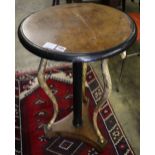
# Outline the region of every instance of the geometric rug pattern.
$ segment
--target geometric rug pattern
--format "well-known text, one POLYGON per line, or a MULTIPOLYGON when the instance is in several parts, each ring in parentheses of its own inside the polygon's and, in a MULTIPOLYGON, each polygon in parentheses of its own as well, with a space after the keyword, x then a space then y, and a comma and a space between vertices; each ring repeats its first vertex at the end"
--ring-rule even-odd
MULTIPOLYGON (((100 153, 94 148, 90 145, 78 139, 58 136, 48 139, 44 134, 43 126, 48 123, 53 114, 53 108, 50 100, 48 97, 40 87, 38 83, 37 77, 37 72, 36 71, 32 72, 28 72, 22 73, 16 72, 15 89, 15 148, 15 154, 18 155, 99 155, 133 155, 134 153, 116 117, 109 101, 105 103, 98 117, 98 124, 101 131, 107 141, 106 145, 100 153)), ((73 93, 72 86, 72 66, 68 65, 63 67, 62 66, 48 69, 46 71, 45 77, 50 88, 57 100, 59 108, 59 113, 57 121, 68 115, 72 110, 73 93)), ((92 122, 92 116, 94 108, 101 98, 103 93, 103 89, 94 71, 91 66, 88 66, 86 78, 87 83, 86 88, 86 96, 90 99, 89 110, 89 118, 92 122)))

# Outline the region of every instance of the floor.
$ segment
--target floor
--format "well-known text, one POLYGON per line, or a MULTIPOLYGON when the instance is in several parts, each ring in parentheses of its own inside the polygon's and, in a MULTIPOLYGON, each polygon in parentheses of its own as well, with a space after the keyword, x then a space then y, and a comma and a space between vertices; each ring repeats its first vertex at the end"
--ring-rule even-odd
MULTIPOLYGON (((127 60, 124 68, 123 77, 122 81, 119 86, 119 92, 115 90, 118 88, 118 78, 120 70, 121 60, 119 55, 110 59, 109 62, 111 75, 113 86, 113 90, 110 99, 112 106, 125 133, 136 155, 140 155, 140 98, 140 57, 134 57, 127 60)), ((51 4, 51 0, 16 0, 16 39, 15 37, 16 45, 16 54, 15 52, 16 60, 16 70, 20 71, 37 70, 40 59, 36 56, 28 52, 23 47, 20 43, 17 36, 17 32, 18 26, 22 19, 33 12, 37 11, 50 6, 51 4)), ((127 5, 126 12, 134 11, 138 11, 138 5, 136 0, 134 4, 133 2, 127 1, 127 5)), ((102 82, 102 76, 100 68, 100 61, 91 63, 95 69, 98 75, 101 82, 102 82)), ((135 43, 128 51, 129 53, 136 51, 136 52, 140 51, 139 44, 135 43)), ((58 65, 66 62, 55 62, 53 61, 48 64, 51 65, 58 65)))

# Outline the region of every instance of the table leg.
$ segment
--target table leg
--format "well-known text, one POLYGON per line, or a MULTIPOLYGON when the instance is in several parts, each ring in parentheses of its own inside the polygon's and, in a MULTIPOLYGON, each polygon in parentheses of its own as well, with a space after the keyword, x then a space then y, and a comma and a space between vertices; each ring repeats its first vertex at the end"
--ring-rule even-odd
POLYGON ((86 96, 86 89, 85 89, 86 87, 85 83, 86 85, 86 79, 87 67, 87 63, 83 63, 83 69, 82 82, 82 99, 84 104, 88 104, 88 102, 89 102, 87 97, 86 96))
POLYGON ((107 100, 109 92, 108 93, 109 83, 109 78, 110 76, 108 71, 107 60, 104 60, 102 65, 103 67, 103 72, 105 80, 105 92, 103 96, 103 102, 98 105, 95 109, 93 119, 93 125, 88 116, 89 114, 88 110, 89 100, 86 98, 85 91, 87 65, 88 64, 79 62, 73 63, 73 96, 73 112, 72 112, 62 119, 56 122, 55 121, 56 118, 58 114, 58 105, 56 99, 52 93, 47 85, 44 75, 45 70, 47 62, 45 59, 41 59, 41 60, 38 73, 38 80, 40 85, 51 100, 54 108, 54 114, 52 118, 48 124, 45 129, 45 133, 48 138, 50 138, 54 136, 65 136, 80 139, 85 142, 90 144, 100 151, 102 150, 106 143, 106 142, 100 132, 97 125, 97 116, 103 104, 107 100), (98 140, 100 137, 100 141, 98 140))
POLYGON ((105 103, 108 99, 111 92, 112 86, 111 79, 108 66, 108 59, 104 59, 102 62, 102 71, 104 83, 104 88, 103 92, 104 92, 103 96, 100 102, 96 105, 93 116, 93 122, 94 128, 99 138, 101 143, 104 143, 105 140, 100 131, 97 124, 97 117, 100 111, 105 103))
POLYGON ((58 105, 55 97, 50 89, 47 84, 46 81, 44 74, 46 68, 47 62, 47 60, 43 59, 41 59, 38 71, 38 81, 41 87, 48 96, 52 102, 53 107, 54 109, 54 113, 52 118, 49 122, 46 128, 46 130, 50 130, 52 126, 52 125, 55 121, 57 117, 59 109, 58 111, 58 105))
POLYGON ((82 62, 76 62, 74 63, 73 64, 73 124, 75 127, 79 127, 82 126, 82 73, 83 69, 82 62))
POLYGON ((85 63, 79 62, 75 62, 77 63, 73 63, 73 80, 74 78, 73 83, 73 124, 75 127, 79 127, 82 126, 82 103, 87 103, 87 99, 85 95, 85 86, 86 78, 87 64, 85 63))

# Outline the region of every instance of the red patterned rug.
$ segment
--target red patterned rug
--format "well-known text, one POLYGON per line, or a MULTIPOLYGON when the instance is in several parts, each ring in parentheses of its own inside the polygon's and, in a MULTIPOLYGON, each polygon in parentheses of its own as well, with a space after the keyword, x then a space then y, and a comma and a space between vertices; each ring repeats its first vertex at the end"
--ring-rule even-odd
MULTIPOLYGON (((45 137, 43 129, 44 124, 48 122, 52 116, 53 111, 51 102, 47 96, 39 86, 36 76, 36 72, 26 73, 22 73, 16 72, 15 91, 15 109, 16 107, 15 119, 16 135, 15 133, 16 149, 15 155, 99 155, 97 154, 106 155, 132 155, 134 154, 121 128, 113 111, 109 102, 105 103, 101 112, 98 118, 98 123, 102 133, 108 142, 102 152, 101 154, 94 148, 90 145, 80 140, 66 137, 60 137, 60 136, 49 139, 45 137)), ((72 111, 72 70, 70 65, 65 67, 59 67, 52 69, 47 70, 46 74, 46 78, 51 90, 55 95, 57 99, 59 106, 60 112, 57 120, 61 119, 72 111)), ((101 85, 98 79, 91 66, 89 66, 87 72, 87 91, 86 95, 88 96, 90 100, 89 113, 91 118, 94 107, 98 100, 102 94, 103 90, 101 85)))

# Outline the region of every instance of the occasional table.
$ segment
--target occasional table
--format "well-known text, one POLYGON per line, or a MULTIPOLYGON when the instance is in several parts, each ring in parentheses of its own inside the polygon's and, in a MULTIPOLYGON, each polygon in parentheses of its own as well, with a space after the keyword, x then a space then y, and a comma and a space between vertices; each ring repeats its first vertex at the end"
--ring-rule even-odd
POLYGON ((122 52, 132 45, 136 38, 136 28, 135 24, 129 16, 122 12, 113 8, 107 6, 90 3, 75 3, 73 4, 68 4, 50 7, 32 14, 24 19, 21 23, 18 30, 18 34, 20 41, 27 50, 40 57, 41 57, 38 74, 38 80, 40 85, 51 100, 54 110, 53 116, 49 122, 45 127, 45 134, 49 137, 56 135, 60 135, 69 136, 82 139, 84 141, 90 143, 99 150, 103 149, 104 145, 106 144, 106 140, 103 135, 102 135, 97 123, 97 117, 102 107, 109 97, 112 85, 108 67, 108 58, 109 58, 122 52), (66 61, 73 62, 73 112, 61 120, 56 122, 55 121, 59 112, 57 101, 47 84, 44 74, 46 68, 47 60, 66 61), (97 60, 102 60, 102 70, 104 78, 104 91, 103 95, 99 100, 94 110, 92 123, 89 119, 88 114, 89 98, 86 97, 85 92, 87 62, 95 61, 97 60))

